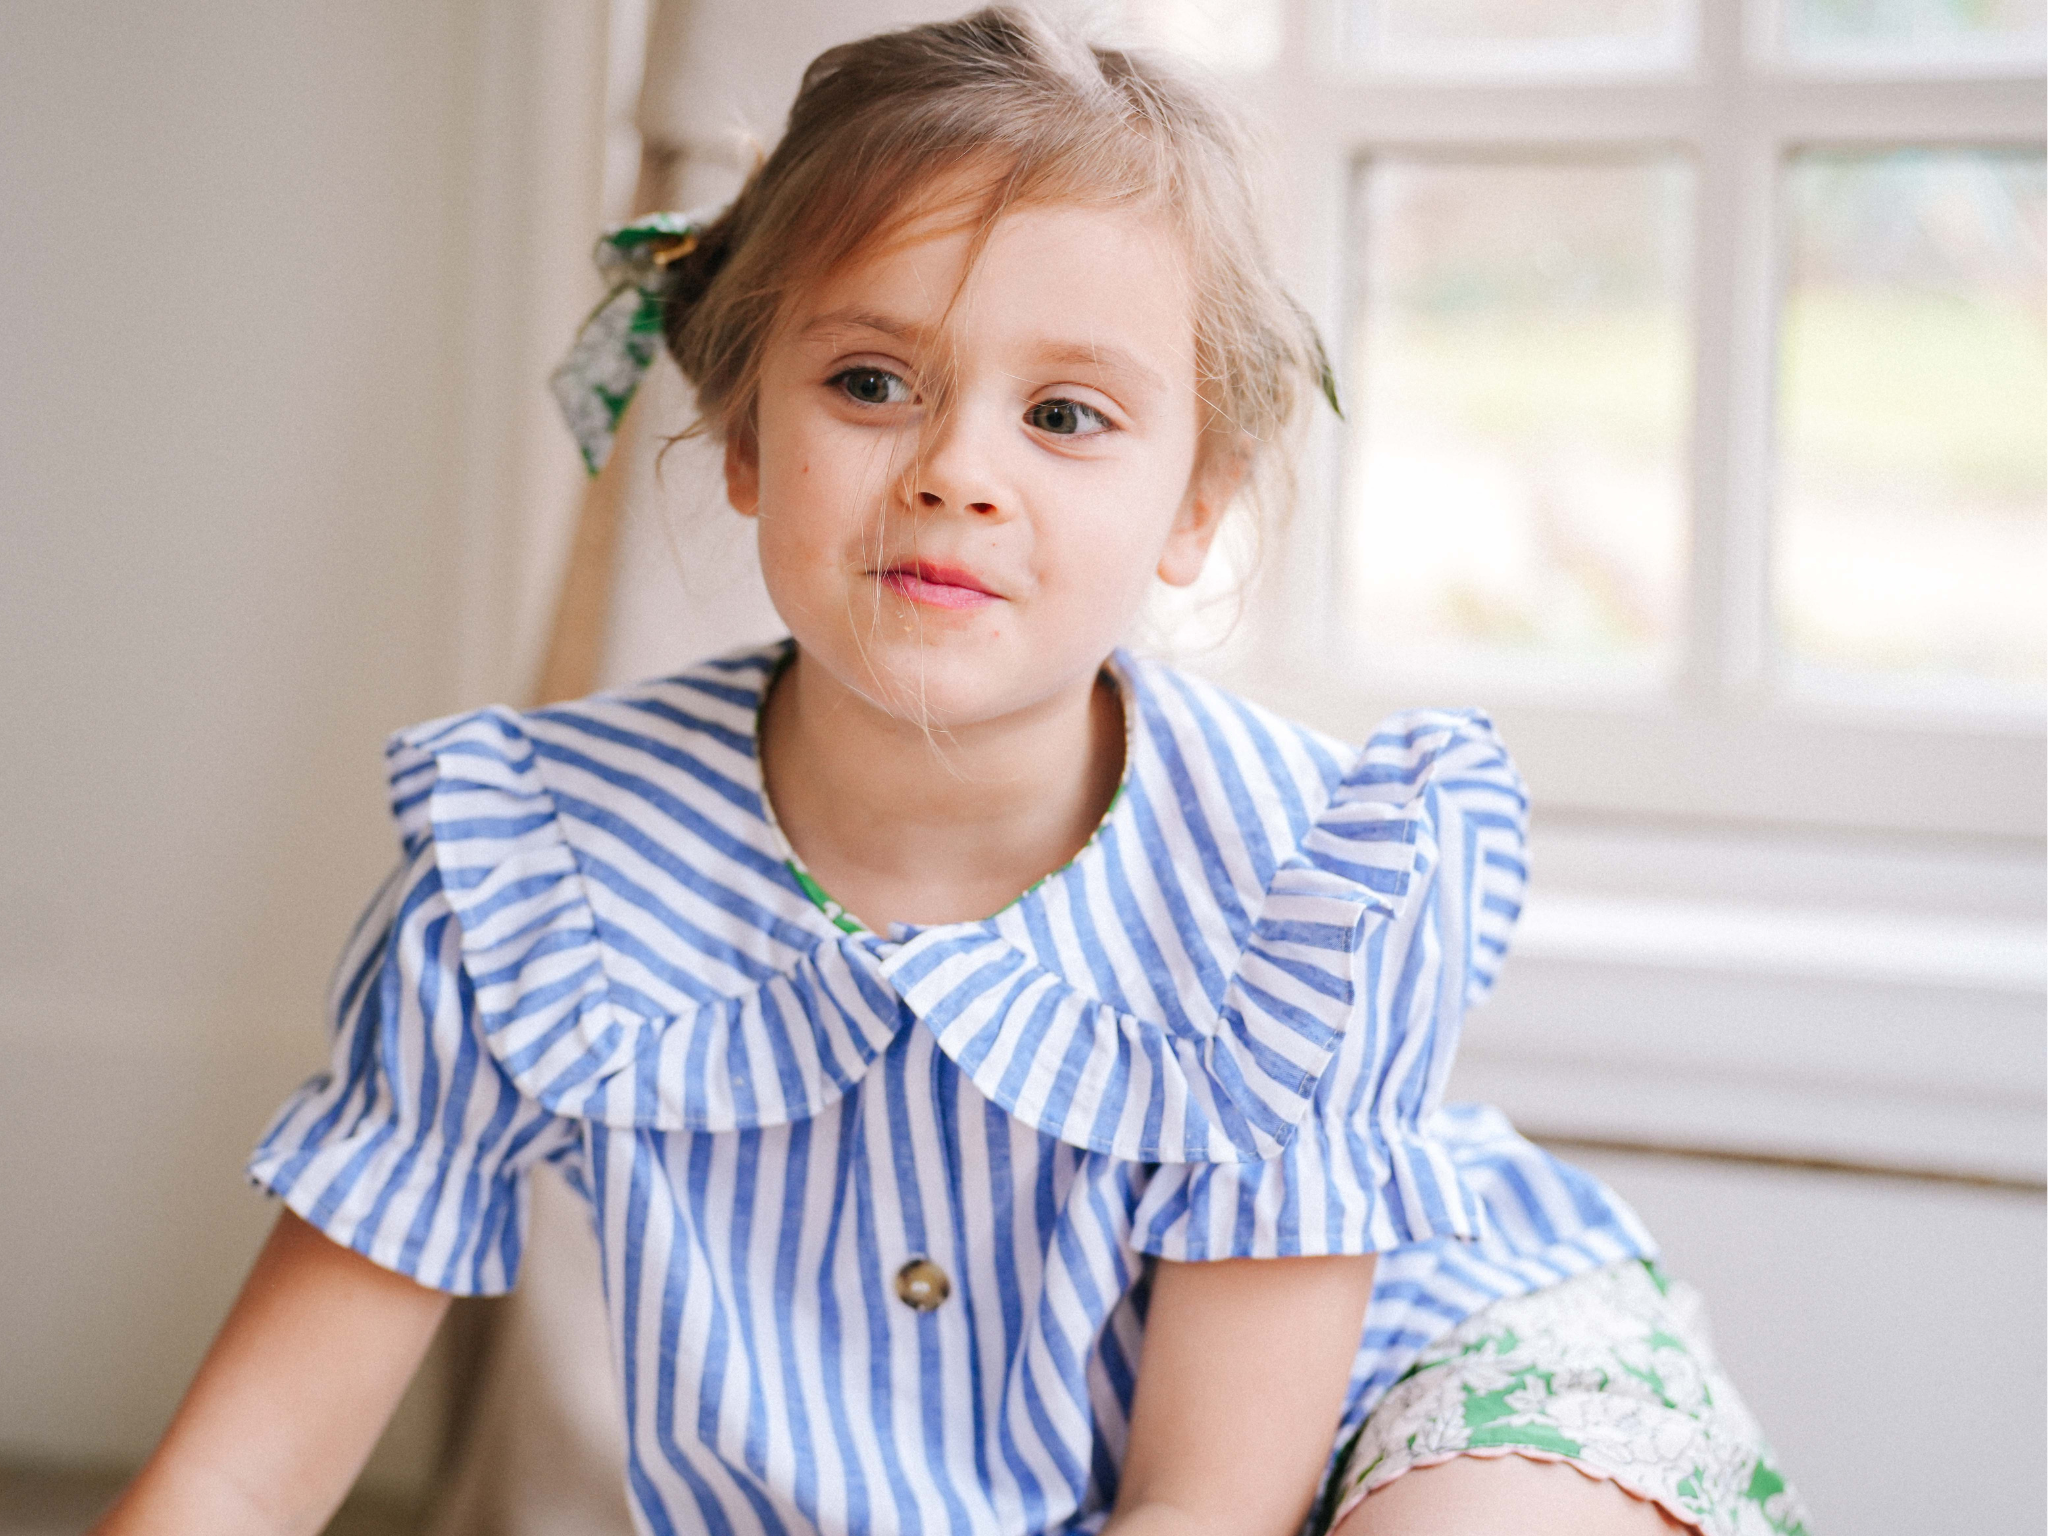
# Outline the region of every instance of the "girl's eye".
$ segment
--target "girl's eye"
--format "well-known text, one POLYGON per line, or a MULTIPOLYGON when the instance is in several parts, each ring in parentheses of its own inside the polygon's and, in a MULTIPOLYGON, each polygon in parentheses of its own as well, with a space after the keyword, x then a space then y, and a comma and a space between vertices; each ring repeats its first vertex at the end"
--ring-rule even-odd
POLYGON ((1111 424, 1104 414, 1087 405, 1069 399, 1052 399, 1033 404, 1026 413, 1026 421, 1039 430, 1054 435, 1090 435, 1111 429, 1111 424))
POLYGON ((844 370, 827 381, 839 388, 848 398, 863 405, 878 406, 908 403, 911 398, 909 388, 902 378, 885 370, 871 367, 857 367, 844 370))

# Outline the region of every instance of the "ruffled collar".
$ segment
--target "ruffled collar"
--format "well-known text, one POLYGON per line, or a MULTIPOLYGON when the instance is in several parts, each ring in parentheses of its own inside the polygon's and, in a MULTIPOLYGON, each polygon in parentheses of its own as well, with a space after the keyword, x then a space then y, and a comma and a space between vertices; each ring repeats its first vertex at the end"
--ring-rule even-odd
POLYGON ((761 790, 753 722, 779 648, 722 658, 666 681, 530 714, 491 709, 402 732, 390 746, 394 808, 417 856, 431 858, 452 911, 488 1047, 523 1091, 556 1112, 616 1125, 711 1133, 772 1126, 813 1116, 847 1092, 904 1028, 923 1027, 989 1099, 1053 1137, 1137 1162, 1237 1162, 1274 1156, 1300 1123, 1344 1030, 1370 1027, 1368 981, 1377 935, 1394 922, 1432 856, 1426 789, 1456 757, 1463 715, 1345 749, 1167 667, 1118 654, 1130 736, 1124 787, 1095 837, 1076 859, 991 919, 874 934, 846 932, 811 900, 782 854, 761 790))

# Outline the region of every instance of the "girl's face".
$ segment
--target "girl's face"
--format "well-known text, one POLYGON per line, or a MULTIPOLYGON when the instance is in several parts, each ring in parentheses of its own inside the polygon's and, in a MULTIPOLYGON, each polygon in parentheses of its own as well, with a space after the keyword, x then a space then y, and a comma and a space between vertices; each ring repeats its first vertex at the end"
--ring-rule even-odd
POLYGON ((753 442, 728 445, 725 468, 732 505, 757 519, 767 591, 808 659, 887 714, 942 730, 996 720, 1087 685, 1140 606, 1153 575, 1183 586, 1196 578, 1231 487, 1227 475, 1196 472, 1199 425, 1189 291, 1172 232, 1138 212, 1059 205, 1018 209, 1000 219, 971 270, 965 270, 970 237, 952 208, 914 218, 884 249, 831 275, 797 305, 764 355, 753 442), (951 358, 951 407, 940 421, 930 407, 939 358, 951 358))

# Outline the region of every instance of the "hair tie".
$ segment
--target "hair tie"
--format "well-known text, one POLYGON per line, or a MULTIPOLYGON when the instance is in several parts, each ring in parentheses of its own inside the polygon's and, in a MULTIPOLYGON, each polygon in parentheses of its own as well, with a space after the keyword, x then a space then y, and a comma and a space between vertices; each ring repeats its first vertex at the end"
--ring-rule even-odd
POLYGON ((688 212, 658 212, 627 222, 605 233, 596 244, 593 258, 609 290, 581 327, 567 356, 550 376, 550 387, 591 475, 597 474, 610 456, 618 424, 652 362, 660 342, 670 266, 695 251, 701 234, 723 213, 722 207, 688 212))

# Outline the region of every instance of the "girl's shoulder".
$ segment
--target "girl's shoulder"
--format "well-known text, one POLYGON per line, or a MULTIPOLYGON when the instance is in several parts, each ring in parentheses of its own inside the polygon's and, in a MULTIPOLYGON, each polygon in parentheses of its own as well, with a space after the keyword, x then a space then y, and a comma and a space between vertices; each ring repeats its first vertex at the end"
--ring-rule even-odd
POLYGON ((1354 743, 1288 719, 1218 685, 1160 662, 1120 656, 1139 706, 1132 742, 1132 780, 1154 784, 1148 799, 1170 829, 1161 842, 1199 847, 1223 870, 1245 870, 1247 910, 1286 884, 1293 871, 1313 870, 1374 893, 1403 934, 1434 925, 1465 972, 1459 996, 1474 1003, 1491 989, 1519 914, 1527 879, 1527 791, 1490 718, 1478 708, 1412 708, 1389 714, 1354 743))
POLYGON ((466 793, 493 793, 508 811, 522 802, 529 817, 555 810, 558 795, 590 808, 631 816, 636 803, 651 803, 721 822, 763 821, 756 741, 758 713, 770 680, 786 655, 787 641, 712 657, 675 674, 533 709, 493 705, 431 720, 394 733, 386 745, 391 807, 408 853, 416 853, 436 832, 436 812, 451 811, 451 797, 466 793))
POLYGON ((824 1015, 805 1000, 821 985, 814 956, 839 936, 792 875, 765 805, 755 746, 756 714, 786 647, 770 645, 713 658, 674 675, 531 711, 493 705, 400 730, 388 744, 391 804, 410 863, 404 905, 450 921, 482 1040, 522 1093, 558 1115, 672 1130, 733 1129, 803 1118, 844 1090, 874 1049, 826 1021, 817 1040, 796 1037, 792 1023, 824 1015), (751 1058, 772 1037, 796 1065, 772 1072, 751 1058))
POLYGON ((1140 751, 1164 753, 1186 774, 1214 780, 1261 781, 1282 800, 1299 793, 1302 829, 1338 801, 1368 800, 1388 805, 1415 803, 1476 795, 1520 816, 1527 812, 1524 785, 1489 715, 1474 707, 1412 707, 1388 714, 1356 738, 1335 734, 1284 716, 1212 680, 1155 659, 1119 652, 1116 660, 1138 704, 1132 739, 1140 751))

